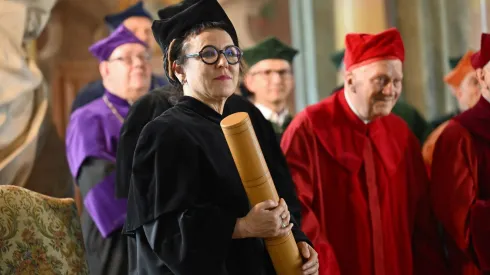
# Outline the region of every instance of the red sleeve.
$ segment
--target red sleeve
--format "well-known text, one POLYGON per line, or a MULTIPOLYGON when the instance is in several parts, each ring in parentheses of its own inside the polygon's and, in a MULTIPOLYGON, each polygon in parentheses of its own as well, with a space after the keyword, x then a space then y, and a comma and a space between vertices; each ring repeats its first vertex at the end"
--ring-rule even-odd
POLYGON ((413 166, 409 176, 412 177, 409 182, 415 186, 413 195, 416 201, 416 207, 413 236, 413 250, 414 274, 447 274, 447 269, 444 260, 444 252, 441 238, 437 226, 437 221, 430 205, 429 185, 429 181, 425 165, 420 151, 420 147, 417 140, 414 135, 411 148, 413 148, 411 153, 413 166))
POLYGON ((486 200, 476 200, 476 202, 472 205, 471 209, 470 220, 470 231, 472 238, 472 244, 478 261, 481 269, 486 272, 490 271, 490 201, 486 200))
POLYGON ((309 122, 303 113, 300 113, 288 127, 281 140, 281 147, 285 155, 296 189, 301 206, 302 220, 301 227, 303 231, 310 239, 314 245, 315 249, 319 255, 320 269, 320 275, 335 275, 340 274, 338 264, 333 251, 330 246, 326 237, 320 230, 321 226, 315 212, 312 208, 312 203, 314 199, 315 187, 319 180, 316 175, 316 170, 318 161, 316 157, 316 143, 309 122))
MULTIPOLYGON (((488 243, 488 239, 486 243, 487 247, 478 252, 482 235, 481 229, 488 237, 490 232, 488 224, 489 216, 488 203, 483 201, 476 201, 477 191, 477 186, 476 182, 477 176, 477 161, 471 141, 471 138, 466 129, 456 122, 451 122, 446 128, 439 138, 435 148, 432 167, 432 182, 431 199, 435 214, 443 226, 445 231, 454 242, 458 249, 465 253, 470 257, 470 233, 473 233, 473 242, 477 254, 486 254, 487 267, 490 253, 488 243), (487 223, 487 227, 476 227, 477 223, 483 225, 487 223), (481 216, 484 212, 488 213, 483 218, 481 216)), ((482 258, 479 263, 483 264, 486 261, 482 258)))

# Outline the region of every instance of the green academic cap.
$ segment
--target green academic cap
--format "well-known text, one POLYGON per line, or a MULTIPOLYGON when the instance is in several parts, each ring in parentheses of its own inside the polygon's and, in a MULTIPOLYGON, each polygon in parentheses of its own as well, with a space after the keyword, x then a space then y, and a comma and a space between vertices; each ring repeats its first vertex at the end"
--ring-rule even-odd
POLYGON ((245 62, 246 60, 247 65, 251 67, 260 61, 267 59, 282 59, 292 63, 293 59, 298 52, 297 50, 290 47, 286 45, 274 37, 269 37, 252 47, 248 48, 243 51, 243 55, 245 62))
POLYGON ((455 57, 449 58, 449 63, 451 71, 453 69, 454 69, 461 60, 463 56, 458 56, 460 57, 455 57))
POLYGON ((345 51, 345 49, 342 49, 342 50, 335 52, 330 56, 331 61, 333 62, 337 70, 339 70, 343 62, 345 51))

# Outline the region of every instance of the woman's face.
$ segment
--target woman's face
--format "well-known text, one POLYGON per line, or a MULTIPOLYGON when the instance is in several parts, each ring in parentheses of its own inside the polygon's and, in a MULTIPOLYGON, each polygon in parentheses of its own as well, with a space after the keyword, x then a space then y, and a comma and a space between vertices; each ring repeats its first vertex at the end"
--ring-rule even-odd
MULTIPOLYGON (((200 56, 187 58, 181 67, 179 65, 175 73, 184 87, 184 91, 188 90, 206 98, 219 99, 227 98, 234 93, 237 88, 239 77, 239 63, 230 65, 224 55, 220 53, 218 57, 218 61, 214 64, 210 65, 203 62, 200 56)), ((208 29, 195 36, 189 38, 184 42, 183 49, 183 54, 186 55, 199 53, 204 48, 208 46, 213 46, 218 50, 222 50, 229 46, 235 46, 228 33, 220 29, 208 29)))

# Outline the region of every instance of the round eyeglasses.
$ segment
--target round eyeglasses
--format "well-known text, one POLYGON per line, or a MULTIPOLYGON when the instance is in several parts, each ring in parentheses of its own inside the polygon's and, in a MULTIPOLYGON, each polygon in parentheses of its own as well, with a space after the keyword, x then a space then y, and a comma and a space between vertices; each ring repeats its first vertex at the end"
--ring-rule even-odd
POLYGON ((134 62, 135 64, 135 60, 138 60, 142 62, 143 63, 148 63, 150 62, 152 58, 151 54, 147 53, 142 54, 133 56, 125 56, 113 58, 108 60, 108 62, 119 61, 131 66, 134 62))
POLYGON ((199 53, 188 54, 184 56, 183 55, 183 59, 188 58, 200 57, 205 64, 212 65, 217 63, 220 57, 220 54, 223 54, 229 65, 234 65, 240 62, 242 55, 241 49, 236 46, 231 45, 226 47, 222 50, 218 50, 215 46, 209 45, 203 48, 199 53))

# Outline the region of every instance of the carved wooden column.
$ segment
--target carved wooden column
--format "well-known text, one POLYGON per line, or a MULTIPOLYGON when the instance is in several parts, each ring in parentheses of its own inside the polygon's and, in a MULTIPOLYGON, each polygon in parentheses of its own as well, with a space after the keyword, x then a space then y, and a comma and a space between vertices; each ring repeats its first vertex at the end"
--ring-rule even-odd
POLYGON ((96 60, 89 59, 84 61, 67 61, 58 64, 52 79, 52 91, 55 96, 53 98, 53 119, 59 134, 64 140, 66 128, 68 124, 72 104, 79 90, 89 82, 99 78, 98 64, 96 60))
POLYGON ((314 12, 315 38, 315 49, 316 69, 318 88, 318 99, 321 100, 330 95, 333 89, 337 86, 336 79, 336 69, 332 64, 330 60, 330 53, 336 50, 336 41, 332 38, 336 33, 336 26, 334 20, 331 19, 335 17, 334 0, 315 0, 313 3, 314 12))
POLYGON ((252 34, 250 28, 249 18, 258 14, 260 8, 267 0, 217 0, 225 11, 232 22, 237 32, 241 48, 247 48, 253 46, 258 42, 254 39, 252 34))
POLYGON ((385 0, 334 0, 334 6, 335 14, 334 12, 335 26, 335 45, 337 50, 343 49, 345 47, 344 40, 346 34, 352 32, 377 33, 387 29, 387 22, 385 6, 385 0))
POLYGON ((469 26, 467 30, 469 35, 469 45, 471 49, 479 50, 480 46, 480 42, 481 34, 485 29, 482 27, 486 25, 486 27, 486 32, 490 32, 490 26, 488 21, 490 13, 490 1, 486 0, 468 0, 464 1, 466 6, 465 9, 467 9, 469 14, 469 18, 465 25, 469 26), (482 8, 486 8, 487 22, 483 22, 482 17, 482 8))
MULTIPOLYGON (((479 21, 479 10, 476 11, 478 15, 476 16, 469 6, 471 7, 475 2, 479 2, 479 0, 454 0, 446 2, 444 12, 444 17, 446 24, 447 45, 448 49, 448 55, 451 57, 461 56, 469 49, 472 42, 473 28, 475 23, 478 25, 479 21), (470 4, 470 6, 468 2, 474 2, 470 4)), ((478 32, 482 29, 478 26, 478 32)), ((477 41, 479 42, 479 35, 477 41)))
POLYGON ((427 79, 429 75, 427 68, 424 61, 428 57, 424 52, 424 38, 422 32, 422 27, 427 27, 422 20, 423 14, 421 0, 397 0, 396 5, 398 17, 396 24, 403 36, 405 49, 405 56, 404 73, 403 90, 404 98, 422 112, 427 108, 425 99, 427 79))
MULTIPOLYGON (((334 21, 335 47, 335 52, 345 48, 345 34, 355 32, 370 33, 378 33, 388 28, 388 22, 386 8, 386 0, 332 0, 334 11, 333 15, 334 21)), ((339 73, 335 70, 335 86, 342 85, 343 83, 343 72, 339 73)))
MULTIPOLYGON (((471 40, 473 30, 472 23, 475 18, 470 17, 472 4, 469 5, 469 0, 453 0, 451 1, 445 2, 445 7, 443 11, 445 25, 445 35, 446 37, 445 42, 447 46, 447 57, 444 66, 445 72, 449 72, 450 68, 447 60, 451 57, 463 56, 469 49, 477 49, 471 47, 472 39, 471 40)), ((442 111, 447 112, 454 111, 457 107, 457 103, 456 99, 450 91, 446 84, 445 95, 445 105, 442 111)))
MULTIPOLYGON (((404 69, 404 93, 405 99, 425 115, 427 118, 432 119, 446 112, 453 108, 454 102, 443 81, 443 77, 449 70, 447 62, 450 54, 450 42, 449 33, 454 31, 455 27, 448 25, 447 17, 452 15, 447 14, 447 7, 456 4, 452 1, 396 0, 398 19, 396 23, 401 32, 405 42, 406 58, 404 69)), ((464 13, 464 7, 458 7, 458 14, 464 13)))
POLYGON ((290 14, 290 22, 292 37, 292 46, 298 49, 299 53, 294 62, 296 86, 295 95, 296 111, 299 112, 307 106, 318 102, 330 94, 332 89, 336 85, 335 78, 335 71, 330 61, 329 54, 334 51, 334 21, 332 20, 334 11, 333 6, 333 0, 289 0, 290 14))

